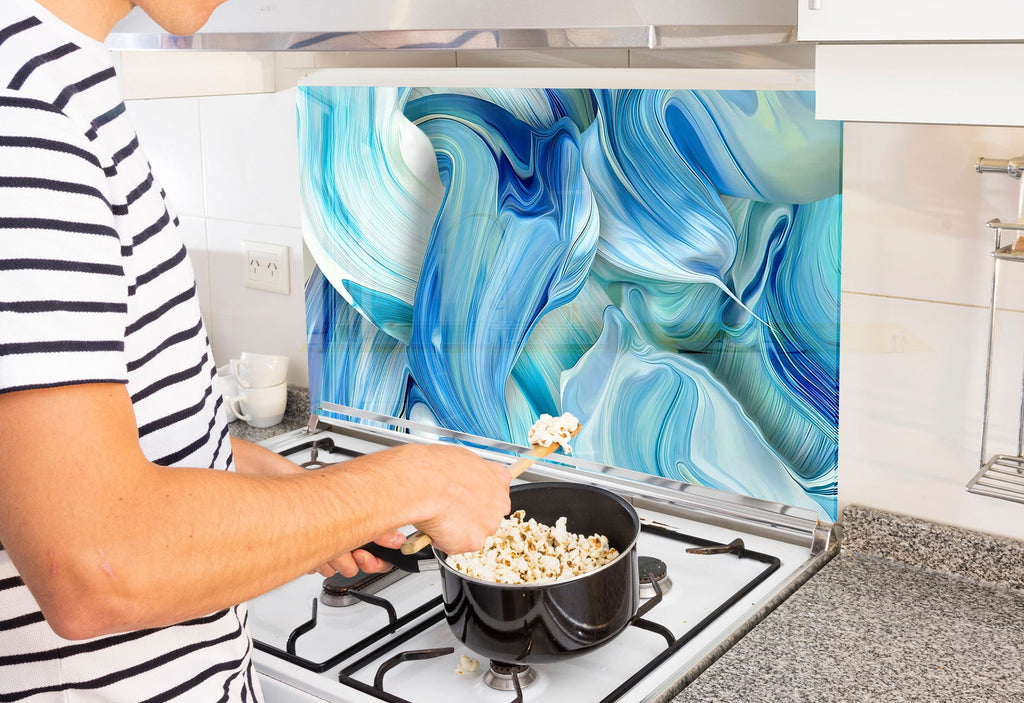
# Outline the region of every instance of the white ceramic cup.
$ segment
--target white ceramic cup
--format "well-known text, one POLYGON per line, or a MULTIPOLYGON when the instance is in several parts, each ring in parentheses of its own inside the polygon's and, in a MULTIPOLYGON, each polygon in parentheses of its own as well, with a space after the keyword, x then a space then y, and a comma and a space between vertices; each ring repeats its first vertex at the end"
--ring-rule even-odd
POLYGON ((286 408, 287 398, 287 384, 283 383, 265 388, 241 388, 238 395, 227 398, 225 402, 229 411, 255 428, 263 428, 272 426, 281 422, 286 408))
POLYGON ((223 404, 229 423, 237 419, 237 418, 226 402, 228 398, 238 395, 238 385, 229 363, 217 368, 217 381, 220 392, 225 401, 223 404))
POLYGON ((287 356, 261 354, 249 352, 242 352, 239 359, 230 360, 231 370, 241 388, 266 388, 279 385, 286 381, 289 360, 287 356))

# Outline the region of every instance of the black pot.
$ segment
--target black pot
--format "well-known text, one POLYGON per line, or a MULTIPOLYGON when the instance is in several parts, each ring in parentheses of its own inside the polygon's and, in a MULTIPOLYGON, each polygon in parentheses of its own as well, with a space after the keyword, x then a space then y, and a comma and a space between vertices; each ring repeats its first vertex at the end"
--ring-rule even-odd
MULTIPOLYGON (((446 553, 433 547, 430 551, 440 565, 445 616, 454 635, 476 653, 496 661, 519 664, 546 663, 589 651, 611 640, 639 616, 639 578, 636 543, 641 526, 634 508, 619 496, 603 489, 579 484, 542 482, 516 485, 510 490, 512 511, 523 509, 527 517, 551 526, 561 517, 567 517, 567 530, 582 535, 603 534, 620 554, 615 560, 586 574, 560 581, 524 584, 502 584, 472 578, 445 564, 446 553)), ((390 559, 385 550, 373 549, 381 558, 390 559)))

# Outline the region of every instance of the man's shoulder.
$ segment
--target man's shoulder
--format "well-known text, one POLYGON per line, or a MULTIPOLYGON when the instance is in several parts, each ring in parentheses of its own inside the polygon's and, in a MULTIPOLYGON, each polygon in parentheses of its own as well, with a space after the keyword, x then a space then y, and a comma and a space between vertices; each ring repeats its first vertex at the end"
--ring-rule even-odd
POLYGON ((0 88, 0 133, 33 132, 37 133, 50 132, 53 137, 61 137, 66 133, 70 139, 76 142, 83 140, 88 141, 85 136, 85 130, 70 116, 62 109, 51 102, 10 88, 0 88))
POLYGON ((18 91, 0 88, 0 149, 6 152, 5 158, 16 159, 20 156, 30 160, 39 148, 53 155, 59 155, 75 161, 83 161, 102 170, 102 162, 87 134, 88 126, 82 124, 51 103, 23 94, 18 91))

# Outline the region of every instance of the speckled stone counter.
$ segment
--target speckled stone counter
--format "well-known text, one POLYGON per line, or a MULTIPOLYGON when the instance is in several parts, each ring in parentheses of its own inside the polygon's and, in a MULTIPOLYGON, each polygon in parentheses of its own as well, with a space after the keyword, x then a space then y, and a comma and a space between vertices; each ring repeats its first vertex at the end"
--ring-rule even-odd
POLYGON ((970 701, 1024 702, 1024 543, 853 506, 843 513, 844 540, 839 554, 675 698, 674 703, 721 701, 812 701, 816 703, 858 701, 926 701, 930 703, 970 701))
POLYGON ((310 413, 309 388, 289 385, 285 413, 280 424, 265 428, 255 428, 240 420, 236 420, 230 423, 229 430, 232 435, 257 443, 278 435, 307 425, 310 413))

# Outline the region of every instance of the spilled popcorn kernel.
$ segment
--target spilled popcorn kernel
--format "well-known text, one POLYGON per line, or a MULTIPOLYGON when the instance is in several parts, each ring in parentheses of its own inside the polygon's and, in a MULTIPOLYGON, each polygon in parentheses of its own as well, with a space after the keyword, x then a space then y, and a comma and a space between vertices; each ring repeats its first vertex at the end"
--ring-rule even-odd
POLYGON ((560 517, 553 527, 525 518, 525 511, 519 509, 503 520, 497 532, 488 538, 482 550, 447 556, 446 563, 459 572, 478 579, 506 584, 532 583, 568 579, 591 571, 615 559, 619 551, 609 546, 607 536, 594 534, 589 537, 568 532, 565 517, 560 517))
POLYGON ((479 666, 479 662, 475 659, 466 655, 460 655, 460 664, 454 671, 455 674, 461 676, 467 673, 471 673, 476 672, 479 666))

